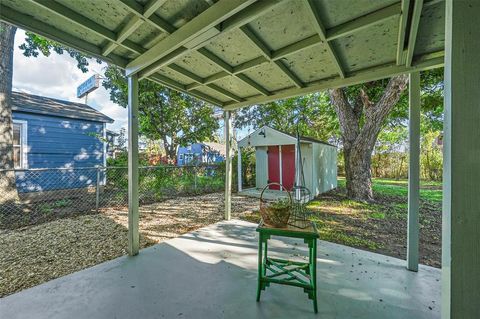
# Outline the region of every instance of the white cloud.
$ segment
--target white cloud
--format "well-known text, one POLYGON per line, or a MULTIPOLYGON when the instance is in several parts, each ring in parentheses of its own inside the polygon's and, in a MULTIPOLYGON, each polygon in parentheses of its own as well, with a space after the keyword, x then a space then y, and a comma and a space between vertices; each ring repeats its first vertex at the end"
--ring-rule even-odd
MULTIPOLYGON (((13 82, 13 89, 17 91, 71 101, 84 103, 84 98, 80 99, 76 99, 76 89, 79 84, 95 73, 101 73, 102 69, 105 65, 99 64, 94 60, 89 61, 89 72, 85 73, 78 69, 76 61, 67 54, 60 55, 53 53, 48 57, 44 57, 41 53, 37 58, 24 56, 18 47, 24 42, 25 36, 25 31, 18 29, 15 40, 13 82)), ((88 96, 88 105, 100 111, 116 121, 112 124, 107 124, 107 128, 117 131, 122 127, 126 128, 127 122, 127 111, 122 107, 110 101, 108 92, 102 86, 88 96)))

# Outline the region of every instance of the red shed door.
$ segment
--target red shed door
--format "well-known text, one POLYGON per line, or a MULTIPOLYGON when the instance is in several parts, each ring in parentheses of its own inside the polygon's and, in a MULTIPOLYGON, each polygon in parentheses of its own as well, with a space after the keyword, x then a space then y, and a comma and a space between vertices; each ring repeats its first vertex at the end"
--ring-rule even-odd
MULTIPOLYGON (((279 147, 277 146, 269 146, 268 149, 268 183, 280 183, 280 170, 279 151, 279 147)), ((277 185, 272 185, 268 188, 278 190, 281 188, 277 185)))
POLYGON ((293 188, 295 176, 295 145, 284 145, 281 147, 282 167, 282 184, 287 190, 291 190, 293 188))

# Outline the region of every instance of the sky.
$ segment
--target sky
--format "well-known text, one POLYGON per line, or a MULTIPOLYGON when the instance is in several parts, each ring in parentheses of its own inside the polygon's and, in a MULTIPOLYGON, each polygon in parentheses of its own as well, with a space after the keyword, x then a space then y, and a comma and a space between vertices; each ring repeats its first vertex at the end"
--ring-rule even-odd
MULTIPOLYGON (((76 102, 82 103, 86 102, 84 98, 78 99, 76 96, 76 90, 77 86, 96 73, 103 74, 103 69, 107 64, 98 64, 95 60, 91 60, 88 73, 83 73, 77 66, 76 60, 72 58, 67 54, 59 55, 54 52, 48 57, 44 57, 41 53, 37 58, 33 57, 25 57, 22 52, 18 47, 24 42, 25 34, 24 30, 18 29, 16 34, 14 56, 13 85, 13 90, 21 92, 76 102)), ((123 127, 127 128, 127 110, 124 108, 110 101, 109 93, 101 85, 98 89, 89 94, 88 99, 88 105, 105 114, 114 120, 114 124, 107 124, 107 129, 118 131, 123 127)))
MULTIPOLYGON (((85 103, 85 98, 77 99, 76 92, 77 87, 91 76, 97 73, 103 75, 103 69, 107 64, 98 64, 95 59, 89 61, 88 72, 84 74, 77 66, 76 60, 67 54, 59 55, 53 51, 49 57, 45 57, 40 53, 38 57, 25 57, 19 47, 24 41, 26 36, 24 30, 18 29, 16 33, 14 55, 13 90, 16 91, 80 103, 85 103)), ((100 87, 88 95, 88 105, 103 113, 113 119, 115 123, 107 124, 107 129, 118 132, 123 127, 127 130, 127 110, 119 105, 110 101, 109 93, 101 84, 100 87)), ((241 139, 248 134, 250 129, 237 130, 237 138, 241 139)), ((223 137, 223 124, 221 120, 218 133, 223 137)))

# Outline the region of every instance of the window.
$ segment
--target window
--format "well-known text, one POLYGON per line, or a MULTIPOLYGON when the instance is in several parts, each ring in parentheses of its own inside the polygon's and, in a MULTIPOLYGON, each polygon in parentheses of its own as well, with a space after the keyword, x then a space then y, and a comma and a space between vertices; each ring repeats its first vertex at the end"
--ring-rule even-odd
POLYGON ((14 169, 23 169, 27 168, 27 121, 13 120, 13 153, 14 169))

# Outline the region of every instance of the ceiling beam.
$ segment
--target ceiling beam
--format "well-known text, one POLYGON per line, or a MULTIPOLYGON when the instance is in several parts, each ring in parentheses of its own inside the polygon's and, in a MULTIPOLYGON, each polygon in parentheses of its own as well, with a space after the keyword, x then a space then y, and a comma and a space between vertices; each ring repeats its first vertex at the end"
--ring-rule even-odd
MULTIPOLYGON (((124 41, 155 13, 155 11, 163 5, 167 0, 151 0, 142 8, 143 14, 141 14, 135 10, 136 16, 132 18, 128 18, 129 20, 125 25, 116 35, 116 43, 112 42, 106 45, 103 50, 103 55, 107 55, 109 54, 118 47, 118 45, 124 41)), ((164 21, 158 26, 165 33, 165 24, 169 24, 164 21)), ((158 17, 155 18, 163 20, 158 17)))
POLYGON ((311 20, 316 31, 320 37, 321 41, 325 43, 327 50, 337 70, 337 71, 341 78, 345 78, 345 74, 342 66, 338 56, 337 56, 331 43, 328 42, 325 28, 322 23, 318 12, 316 8, 313 0, 308 0, 307 3, 308 12, 311 20))
POLYGON ((327 41, 331 41, 335 39, 349 35, 353 33, 358 32, 367 28, 371 26, 400 15, 401 13, 401 3, 399 2, 380 9, 365 15, 326 30, 326 37, 327 41))
POLYGON ((397 44, 396 61, 397 65, 401 65, 405 64, 405 38, 407 25, 409 17, 410 0, 402 0, 401 7, 401 13, 399 21, 399 31, 398 33, 397 44))
POLYGON ((140 54, 146 51, 140 46, 131 41, 125 41, 125 43, 117 43, 116 34, 112 31, 80 14, 61 4, 54 1, 44 0, 29 0, 34 4, 45 9, 54 14, 65 19, 70 22, 75 24, 97 35, 110 42, 116 43, 116 45, 120 45, 125 48, 135 53, 140 54))
POLYGON ((2 20, 26 30, 36 33, 47 38, 84 53, 84 54, 92 56, 116 65, 123 68, 126 66, 128 61, 123 58, 113 54, 108 57, 102 56, 100 48, 90 43, 71 34, 65 32, 43 22, 33 18, 29 15, 19 12, 6 6, 0 2, 0 20, 2 20))
POLYGON ((305 87, 301 89, 294 87, 275 91, 269 96, 254 96, 246 98, 244 102, 228 102, 224 104, 224 110, 232 110, 251 105, 265 103, 276 100, 290 97, 303 95, 328 89, 353 85, 381 79, 390 77, 396 75, 408 73, 414 71, 426 70, 443 66, 444 60, 443 56, 444 52, 442 51, 437 53, 427 55, 432 58, 426 59, 422 56, 416 57, 411 67, 406 67, 405 65, 397 66, 396 61, 386 64, 374 67, 364 69, 347 74, 346 78, 336 77, 319 80, 307 83, 305 87))
MULTIPOLYGON (((183 46, 188 45, 189 41, 194 41, 200 36, 215 29, 215 26, 219 24, 236 13, 250 5, 255 0, 221 0, 201 13, 177 30, 155 45, 150 49, 129 63, 126 69, 126 74, 131 75, 135 74, 161 59, 168 54, 183 46)), ((153 73, 157 70, 154 69, 149 71, 153 73)), ((144 77, 150 74, 143 74, 144 77)))
POLYGON ((405 63, 407 67, 410 67, 412 63, 418 31, 421 15, 423 8, 423 0, 416 0, 414 3, 412 18, 410 26, 410 30, 408 39, 408 43, 406 55, 406 59, 405 63))

